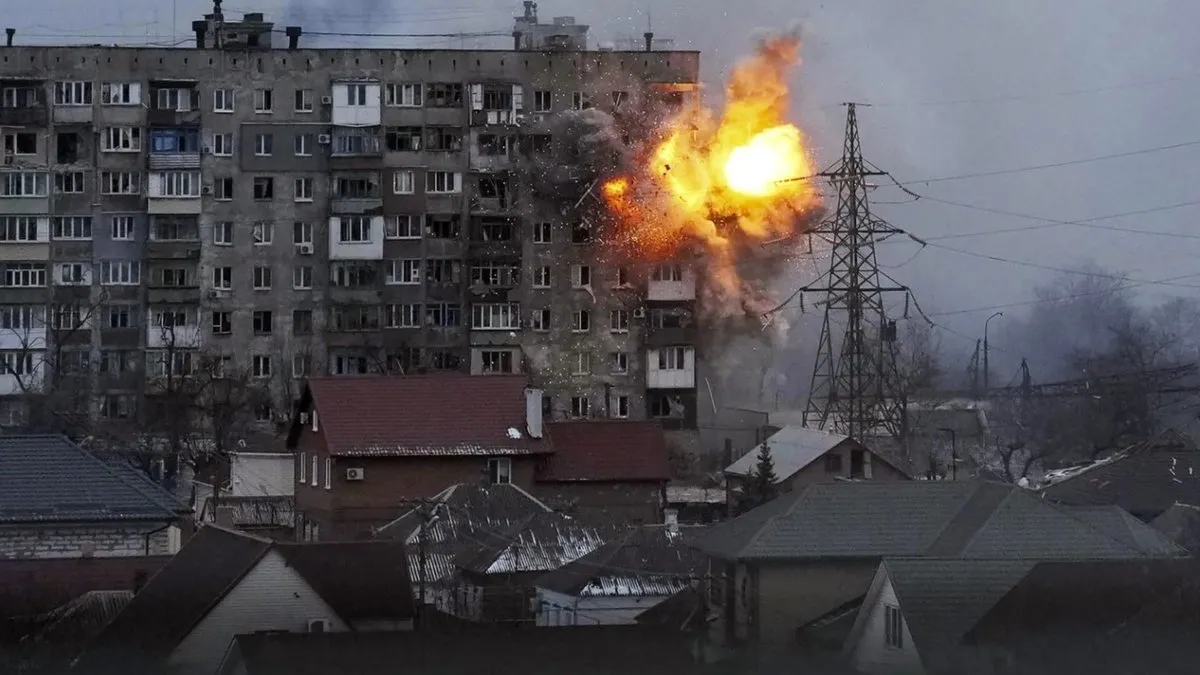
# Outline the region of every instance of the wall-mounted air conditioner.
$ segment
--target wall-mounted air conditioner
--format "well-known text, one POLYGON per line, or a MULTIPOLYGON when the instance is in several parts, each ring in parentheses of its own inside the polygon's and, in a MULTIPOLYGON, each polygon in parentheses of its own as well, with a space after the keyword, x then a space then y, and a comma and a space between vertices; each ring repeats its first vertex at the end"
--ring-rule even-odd
POLYGON ((363 468, 354 467, 352 468, 347 468, 345 476, 347 481, 359 481, 363 480, 365 476, 365 472, 363 468))
POLYGON ((303 244, 297 244, 296 247, 297 253, 301 255, 312 255, 314 252, 314 245, 310 243, 305 243, 303 244))
POLYGON ((323 145, 327 145, 331 143, 331 136, 328 134, 320 134, 317 138, 318 144, 323 145))
POLYGON ((640 307, 633 310, 633 318, 640 319, 645 318, 645 309, 640 307))

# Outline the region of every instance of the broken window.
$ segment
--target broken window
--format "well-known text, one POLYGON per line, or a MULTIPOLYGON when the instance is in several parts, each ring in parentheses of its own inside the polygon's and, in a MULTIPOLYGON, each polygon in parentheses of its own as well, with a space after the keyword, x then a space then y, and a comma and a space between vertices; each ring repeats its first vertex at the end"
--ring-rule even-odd
POLYGON ((482 372, 486 374, 493 373, 513 373, 514 360, 512 351, 506 350, 481 350, 480 354, 481 358, 481 366, 482 372))
POLYGON ((652 394, 648 398, 648 406, 649 416, 653 418, 683 418, 685 415, 685 407, 679 395, 652 394))
POLYGON ((426 260, 426 278, 429 283, 439 283, 456 284, 461 281, 461 261, 450 259, 431 258, 426 260))
POLYGON ((292 327, 294 335, 310 335, 313 331, 313 317, 312 310, 304 309, 302 310, 293 310, 292 315, 292 327))
POLYGON ((378 199, 380 195, 379 182, 378 178, 374 176, 347 176, 335 178, 333 188, 334 198, 343 199, 378 199))
POLYGON ((461 325, 462 321, 462 312, 460 304, 456 303, 427 303, 425 306, 425 321, 426 325, 436 327, 457 327, 461 325))
POLYGON ((336 306, 331 309, 330 323, 333 330, 348 331, 355 331, 376 330, 380 329, 380 307, 372 305, 347 305, 345 306, 336 306))
POLYGON ((426 85, 426 106, 445 108, 461 107, 463 103, 463 93, 464 89, 462 83, 455 83, 435 82, 426 85))
POLYGON ((590 243, 592 240, 591 224, 586 220, 582 220, 572 225, 572 243, 590 243))
POLYGON ((485 242, 506 241, 512 241, 515 237, 515 229, 514 224, 510 220, 497 218, 483 218, 479 223, 477 231, 477 241, 485 242))
POLYGON ((80 138, 78 134, 73 132, 61 132, 56 135, 56 159, 58 164, 69 164, 78 161, 80 157, 80 138))
POLYGON ((688 326, 691 322, 691 313, 684 309, 652 309, 650 313, 650 325, 652 329, 675 328, 682 328, 688 326))
POLYGON ((422 147, 423 132, 421 127, 417 126, 407 126, 405 127, 391 127, 386 131, 385 138, 388 151, 420 151, 422 147))
POLYGON ((18 132, 4 134, 4 149, 6 155, 32 155, 37 153, 37 134, 32 132, 18 132))
POLYGON ((481 134, 478 138, 478 151, 481 156, 508 156, 510 151, 511 137, 506 135, 492 134, 481 134))
POLYGON ((461 216, 454 214, 426 214, 426 236, 430 238, 445 239, 459 239, 461 232, 461 216))
POLYGON ((461 129, 456 127, 428 127, 426 130, 426 149, 430 151, 451 152, 456 152, 462 150, 462 141, 463 133, 461 129))
POLYGON ((178 216, 154 216, 150 228, 150 237, 152 241, 193 241, 199 239, 199 230, 198 217, 178 216))
POLYGON ((461 367, 462 359, 457 353, 449 350, 433 350, 430 355, 430 366, 436 370, 457 370, 461 367))
POLYGON ((504 179, 490 176, 485 176, 479 178, 477 196, 481 208, 508 209, 511 205, 508 183, 504 179))
POLYGON ((519 266, 515 264, 497 263, 491 263, 480 265, 473 265, 471 271, 471 283, 492 287, 502 287, 506 288, 516 286, 519 280, 519 266))
POLYGON ((482 110, 512 110, 514 100, 512 87, 508 85, 501 86, 484 86, 482 93, 482 110))
POLYGON ((422 356, 420 348, 412 347, 403 347, 393 352, 389 352, 387 356, 387 364, 389 372, 397 374, 403 374, 418 368, 422 365, 422 356))
POLYGON ((343 288, 372 288, 376 286, 378 277, 377 270, 371 262, 338 262, 332 264, 330 270, 330 285, 343 288))

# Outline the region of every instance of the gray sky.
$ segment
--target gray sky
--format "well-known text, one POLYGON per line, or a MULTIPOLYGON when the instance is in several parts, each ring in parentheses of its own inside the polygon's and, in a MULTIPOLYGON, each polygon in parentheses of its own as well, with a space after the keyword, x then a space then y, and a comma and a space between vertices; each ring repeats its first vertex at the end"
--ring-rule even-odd
MULTIPOLYGON (((1192 28, 1200 22, 1200 4, 1190 0, 1007 0, 998 3, 949 0, 836 0, 801 4, 790 0, 669 0, 650 3, 642 0, 542 0, 542 18, 567 14, 592 25, 593 40, 640 35, 647 23, 645 8, 652 5, 654 31, 683 47, 704 51, 704 79, 716 85, 727 67, 750 48, 755 30, 801 20, 805 28, 804 65, 795 78, 798 122, 812 134, 823 165, 840 151, 843 112, 836 104, 850 99, 878 104, 859 111, 866 157, 920 194, 1052 219, 1073 220, 1157 208, 1200 199, 1188 169, 1200 161, 1200 145, 1049 169, 923 184, 920 179, 992 172, 1141 150, 1200 139, 1193 122, 1200 117, 1199 45, 1192 28)), ((1200 231, 1189 227, 1200 208, 1186 207, 1100 221, 1106 229, 1045 223, 930 202, 896 203, 911 199, 896 189, 877 189, 878 214, 932 242, 922 253, 909 243, 885 243, 880 254, 898 280, 912 285, 922 306, 931 314, 1029 301, 1033 287, 1054 275, 1041 267, 1078 269, 1090 261, 1141 280, 1157 280, 1195 272, 1200 231), (1144 234, 1144 230, 1181 234, 1173 237, 1144 234)), ((201 0, 40 0, 4 14, 22 42, 167 42, 188 39, 190 22, 212 6, 201 0)), ((344 0, 292 3, 315 8, 306 13, 307 30, 419 33, 508 30, 521 3, 490 0, 344 0), (311 25, 320 16, 333 23, 311 25)), ((954 331, 976 337, 992 309, 933 317, 954 331)), ((285 22, 287 0, 226 0, 226 12, 259 11, 285 22)), ((376 41, 375 46, 506 46, 507 39, 485 42, 439 39, 376 41)), ((1199 277, 1177 281, 1197 288, 1145 287, 1146 293, 1197 295, 1199 277)), ((970 347, 971 339, 946 337, 946 347, 970 347)))

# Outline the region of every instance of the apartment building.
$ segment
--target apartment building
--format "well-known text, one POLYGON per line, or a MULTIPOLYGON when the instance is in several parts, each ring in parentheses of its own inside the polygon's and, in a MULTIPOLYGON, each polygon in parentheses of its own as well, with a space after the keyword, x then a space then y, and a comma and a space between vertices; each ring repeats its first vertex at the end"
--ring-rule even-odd
POLYGON ((137 421, 155 378, 193 375, 202 358, 244 370, 274 391, 279 418, 307 375, 438 370, 527 373, 544 392, 547 417, 662 417, 674 428, 695 427, 695 325, 678 319, 692 311, 697 280, 685 264, 652 268, 604 263, 597 225, 535 178, 572 167, 556 165, 554 121, 566 111, 617 106, 631 94, 678 101, 697 85, 699 54, 679 51, 586 51, 586 28, 565 17, 540 25, 533 6, 517 19, 513 51, 304 49, 300 27, 286 28, 288 47, 272 46, 276 29, 259 13, 228 20, 217 11, 194 23, 196 45, 184 48, 0 47, 0 129, 5 147, 0 182, 0 424, 20 421, 22 391, 67 387, 89 393, 95 416, 137 421))

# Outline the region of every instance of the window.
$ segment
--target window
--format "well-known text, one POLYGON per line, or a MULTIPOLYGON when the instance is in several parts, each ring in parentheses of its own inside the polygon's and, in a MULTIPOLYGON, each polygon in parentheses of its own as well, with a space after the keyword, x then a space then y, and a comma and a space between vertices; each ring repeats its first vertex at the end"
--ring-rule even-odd
POLYGON ((157 183, 157 196, 176 198, 199 197, 201 177, 200 172, 180 171, 172 171, 153 174, 151 184, 152 188, 157 183))
POLYGON ((824 469, 826 473, 840 474, 843 469, 842 455, 831 452, 823 456, 824 469))
POLYGON ((28 351, 5 351, 0 353, 0 373, 17 376, 30 375, 35 373, 35 364, 32 352, 28 351))
POLYGON ((619 375, 628 374, 629 366, 628 354, 624 352, 612 352, 609 357, 609 368, 610 374, 619 375))
POLYGON ((330 313, 330 329, 338 331, 365 331, 376 330, 380 328, 380 307, 376 305, 346 305, 333 307, 330 313))
POLYGON ((571 234, 572 242, 577 244, 588 243, 592 241, 591 229, 590 224, 584 221, 573 225, 571 234))
POLYGON ((437 327, 456 327, 462 325, 462 316, 460 304, 454 303, 430 303, 425 305, 425 321, 427 325, 437 327))
POLYGON ((473 265, 471 269, 471 281, 473 285, 481 285, 489 287, 507 288, 518 285, 520 278, 520 269, 518 265, 513 263, 487 262, 483 264, 473 265))
MULTIPOLYGON (((255 378, 267 378, 271 376, 272 370, 272 361, 270 355, 254 355, 252 358, 252 373, 255 378)), ((315 483, 315 469, 314 471, 314 485, 315 483)), ((316 459, 314 456, 314 464, 316 459)))
POLYGON ((141 129, 137 127, 107 127, 101 130, 101 149, 105 152, 140 152, 142 146, 141 129))
POLYGON ((552 243, 552 226, 550 222, 539 222, 534 224, 533 231, 533 242, 536 244, 548 244, 552 243))
POLYGON ((452 214, 428 214, 426 217, 426 233, 430 238, 441 239, 459 239, 461 234, 460 216, 452 214))
POLYGON ((374 262, 362 261, 331 262, 329 270, 329 282, 331 286, 346 288, 375 288, 377 284, 377 268, 374 262))
POLYGON ((214 133, 212 137, 212 142, 211 151, 214 156, 220 156, 227 157, 232 156, 234 147, 233 142, 233 135, 230 133, 214 133))
POLYGON ((16 330, 39 329, 45 327, 45 311, 43 305, 11 305, 9 306, 0 306, 0 329, 9 330, 16 330))
POLYGON ((128 105, 141 105, 140 92, 141 84, 136 82, 107 82, 102 84, 102 104, 115 106, 128 105))
POLYGON ((628 268, 622 266, 617 268, 616 273, 616 281, 615 285, 618 287, 624 287, 630 285, 628 268))
POLYGON ((88 106, 93 104, 93 83, 86 81, 60 81, 55 83, 55 106, 88 106))
POLYGON ((111 219, 111 239, 117 241, 129 241, 134 239, 135 220, 133 216, 113 216, 111 219))
POLYGON ((620 309, 610 311, 610 331, 614 333, 624 333, 629 331, 629 311, 620 309))
POLYGON ((264 201, 274 199, 274 183, 272 177, 255 177, 253 180, 253 198, 256 200, 264 201))
POLYGON ((411 170, 396 170, 393 175, 393 190, 394 194, 413 194, 415 191, 415 172, 411 170))
POLYGON ((135 261, 103 261, 101 265, 101 285, 140 285, 140 264, 135 261))
POLYGON ((586 418, 590 417, 590 399, 586 396, 571 396, 571 408, 570 413, 573 418, 586 418))
POLYGON ((155 94, 156 109, 180 112, 187 112, 199 107, 195 90, 184 88, 152 88, 152 94, 155 94))
POLYGON ((573 372, 574 375, 587 375, 592 372, 591 352, 579 352, 575 354, 573 372))
POLYGON ((616 109, 620 108, 629 98, 628 92, 621 90, 615 90, 611 92, 612 107, 616 109))
POLYGON ((48 174, 41 172, 30 172, 12 171, 0 174, 0 197, 48 197, 48 174))
POLYGON ((153 216, 150 231, 150 238, 154 241, 195 241, 199 239, 199 226, 196 218, 163 216, 153 216))
POLYGON ((5 287, 43 287, 47 286, 46 268, 44 264, 34 263, 14 263, 4 266, 3 282, 5 287))
POLYGON ((152 325, 165 328, 182 327, 189 326, 192 322, 190 312, 184 309, 165 307, 152 310, 152 325))
POLYGON ((294 111, 300 113, 309 113, 314 111, 314 94, 313 90, 307 89, 297 89, 294 94, 294 111))
POLYGON ((616 395, 612 401, 612 416, 615 418, 624 419, 629 417, 629 395, 616 395))
POLYGON ((385 142, 388 150, 394 152, 414 152, 422 150, 422 141, 424 134, 422 127, 418 126, 407 126, 403 127, 389 127, 385 134, 385 142))
POLYGON ((534 107, 533 112, 540 113, 546 113, 551 111, 553 98, 551 90, 534 90, 534 107))
POLYGON ((53 221, 52 237, 57 240, 90 240, 92 236, 92 218, 84 216, 72 216, 70 217, 55 217, 53 221))
POLYGON ((235 106, 235 96, 233 90, 229 89, 215 89, 213 92, 213 112, 218 113, 230 113, 234 112, 235 106))
POLYGON ((510 458, 490 458, 487 465, 489 481, 492 484, 510 484, 512 480, 512 466, 510 458))
POLYGON ((538 332, 545 332, 550 330, 551 324, 551 313, 549 309, 534 309, 531 315, 531 329, 538 332))
POLYGON ((433 194, 449 194, 461 192, 461 173, 445 171, 428 171, 426 174, 426 193, 433 194))
POLYGON ((298 469, 297 474, 299 483, 303 485, 306 481, 306 474, 307 460, 306 453, 300 452, 298 458, 298 469))
POLYGON ((897 649, 901 649, 904 645, 903 634, 903 619, 899 607, 891 605, 884 605, 884 615, 885 625, 884 638, 886 646, 897 649))
POLYGON ((213 228, 213 240, 215 245, 232 246, 234 242, 233 237, 233 223, 228 221, 214 223, 213 228))
POLYGON ((0 242, 20 243, 37 242, 39 233, 38 218, 33 216, 7 216, 0 218, 0 242))
POLYGON ((215 335, 228 335, 232 333, 232 314, 228 311, 214 311, 212 314, 212 333, 215 335))
POLYGON ((652 275, 652 280, 658 282, 679 282, 683 281, 683 273, 681 265, 660 265, 655 268, 652 275))
POLYGON ((313 242, 313 227, 312 223, 306 222, 293 222, 293 236, 294 244, 300 245, 305 244, 311 245, 313 242))
POLYGON ((386 85, 385 96, 385 104, 389 106, 398 107, 421 107, 423 104, 423 86, 419 83, 395 83, 386 85))
POLYGON ((519 303, 478 303, 471 306, 472 319, 471 328, 478 330, 519 330, 521 322, 520 318, 519 303))
POLYGON ((535 267, 533 273, 532 286, 535 288, 551 288, 551 267, 546 265, 535 267))
POLYGON ((459 127, 431 126, 426 128, 426 135, 425 150, 437 152, 458 152, 462 150, 464 134, 459 127))
POLYGON ((591 330, 590 317, 590 310, 578 310, 573 313, 572 326, 572 332, 587 332, 591 330))
POLYGON ((463 95, 464 89, 463 84, 450 82, 437 82, 425 84, 425 102, 428 107, 451 108, 463 107, 463 95))
POLYGON ((218 266, 212 268, 212 284, 214 289, 219 290, 232 290, 232 267, 228 266, 218 266))
POLYGON ((255 155, 260 157, 271 156, 273 152, 273 134, 260 133, 255 135, 255 155))
POLYGON ((273 333, 273 312, 266 310, 253 311, 252 318, 252 324, 254 333, 258 335, 268 335, 273 333))
POLYGON ((37 154, 38 138, 38 134, 31 132, 4 133, 4 150, 7 155, 33 155, 37 154))
POLYGON ((312 310, 305 309, 303 310, 293 310, 292 319, 293 335, 308 335, 312 333, 314 324, 312 310))
POLYGON ((311 357, 307 354, 295 354, 292 358, 292 376, 295 378, 302 378, 308 376, 311 370, 311 357))
POLYGON ((308 290, 312 289, 313 281, 313 268, 310 266, 296 266, 293 270, 293 289, 298 290, 308 290))
POLYGON ((421 305, 417 304, 390 304, 385 307, 385 328, 415 328, 420 326, 421 305))
POLYGON ((344 216, 340 218, 339 229, 339 243, 371 243, 371 236, 370 218, 362 216, 344 216))
POLYGON ((85 192, 85 176, 84 172, 57 172, 55 175, 55 191, 60 194, 81 194, 85 192))
POLYGON ((294 152, 295 156, 311 156, 314 143, 314 136, 311 134, 298 134, 294 136, 294 152))
POLYGON ((497 373, 514 373, 514 355, 512 351, 506 350, 481 350, 480 355, 481 369, 484 374, 497 373))
POLYGON ((666 347, 658 350, 658 370, 684 370, 686 367, 686 357, 689 350, 684 347, 666 347))
POLYGON ((583 288, 591 285, 591 268, 587 265, 572 265, 572 286, 575 288, 583 288))
POLYGON ((83 263, 75 262, 70 263, 61 263, 57 265, 58 277, 57 282, 61 285, 83 285, 91 282, 87 278, 87 274, 83 263))
POLYGON ((108 195, 141 195, 141 174, 136 172, 112 171, 101 172, 101 193, 108 195))
POLYGON ((309 202, 313 201, 313 187, 314 183, 312 178, 298 178, 294 180, 294 201, 299 202, 309 202))
POLYGON ((214 180, 213 191, 213 195, 216 200, 225 201, 234 199, 234 182, 232 177, 219 177, 214 180))
POLYGON ((367 105, 367 85, 363 84, 350 84, 345 85, 347 94, 347 106, 361 107, 367 105))
POLYGON ((137 321, 137 307, 128 305, 113 305, 105 308, 105 316, 104 327, 111 329, 123 329, 136 327, 137 321))
POLYGON ((388 260, 386 266, 386 283, 390 285, 408 285, 421 283, 421 265, 422 261, 419 259, 404 259, 400 260, 388 260))
POLYGON ((273 110, 273 91, 270 89, 256 89, 254 92, 254 107, 255 113, 264 114, 270 114, 273 110))
POLYGON ((572 108, 575 110, 585 110, 591 108, 592 104, 588 95, 584 92, 577 91, 572 93, 572 108))
POLYGON ((66 330, 70 331, 79 330, 85 327, 88 318, 83 308, 77 305, 64 305, 54 308, 52 320, 53 327, 59 330, 66 330))
POLYGON ((253 270, 253 286, 254 290, 270 290, 272 283, 272 271, 270 267, 260 266, 256 266, 253 270))
POLYGON ((421 239, 421 234, 420 217, 412 215, 388 216, 385 221, 385 239, 421 239))

